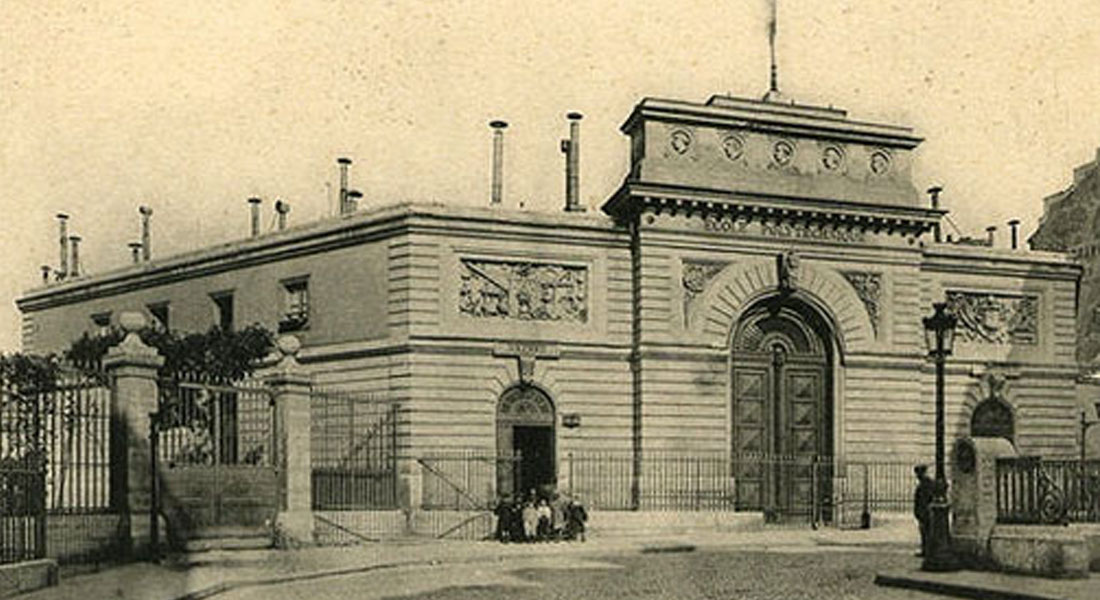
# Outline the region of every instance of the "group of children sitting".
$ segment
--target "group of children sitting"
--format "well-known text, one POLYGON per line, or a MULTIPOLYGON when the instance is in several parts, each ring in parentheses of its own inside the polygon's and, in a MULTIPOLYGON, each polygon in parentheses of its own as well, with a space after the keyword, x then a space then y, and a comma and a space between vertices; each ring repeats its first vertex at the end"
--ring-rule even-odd
POLYGON ((501 498, 494 510, 497 520, 495 538, 502 542, 522 542, 576 540, 585 541, 585 526, 588 516, 583 504, 574 498, 566 498, 555 492, 537 494, 535 490, 531 490, 526 499, 501 498))

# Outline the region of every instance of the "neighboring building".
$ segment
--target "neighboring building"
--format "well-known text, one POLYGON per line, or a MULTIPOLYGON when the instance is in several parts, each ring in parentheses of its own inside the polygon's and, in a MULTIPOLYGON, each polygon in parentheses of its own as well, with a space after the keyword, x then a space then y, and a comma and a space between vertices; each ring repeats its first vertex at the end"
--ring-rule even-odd
POLYGON ((1100 161, 1100 148, 1096 158, 1073 169, 1073 183, 1068 187, 1043 199, 1043 212, 1038 229, 1028 241, 1033 250, 1067 252, 1082 264, 1084 269, 1078 292, 1077 335, 1077 347, 1076 358, 1083 376, 1082 384, 1079 388, 1080 406, 1086 425, 1088 457, 1100 458, 1100 426, 1097 426, 1097 413, 1100 408, 1100 380, 1096 379, 1100 369, 1097 360, 1100 349, 1100 209, 1100 177, 1097 166, 1100 161))
POLYGON ((1033 250, 1065 252, 1077 258, 1084 266, 1079 295, 1079 308, 1077 318, 1078 345, 1076 359, 1085 367, 1095 360, 1100 350, 1100 210, 1100 175, 1097 170, 1100 153, 1098 149, 1097 158, 1074 169, 1072 185, 1043 199, 1043 215, 1037 230, 1028 241, 1033 250))
MULTIPOLYGON (((216 323, 260 323, 301 337, 301 359, 320 384, 381 393, 401 405, 399 444, 406 455, 458 447, 523 453, 522 481, 499 484, 528 486, 569 476, 558 467, 566 453, 594 451, 753 454, 861 459, 895 456, 932 458, 935 384, 920 321, 942 300, 959 316, 957 344, 947 370, 948 434, 952 439, 976 426, 1009 435, 1024 454, 1075 454, 1075 297, 1081 268, 1064 254, 932 242, 929 238, 945 212, 928 206, 910 181, 912 150, 922 141, 907 128, 853 121, 842 110, 714 96, 705 103, 644 99, 621 128, 631 139, 631 170, 599 214, 408 204, 358 212, 184 255, 155 260, 30 290, 18 303, 26 318, 26 351, 56 350, 124 310, 141 310, 172 329, 204 329, 216 323)), ((786 501, 814 480, 748 468, 734 472, 738 504, 746 509, 786 501)))

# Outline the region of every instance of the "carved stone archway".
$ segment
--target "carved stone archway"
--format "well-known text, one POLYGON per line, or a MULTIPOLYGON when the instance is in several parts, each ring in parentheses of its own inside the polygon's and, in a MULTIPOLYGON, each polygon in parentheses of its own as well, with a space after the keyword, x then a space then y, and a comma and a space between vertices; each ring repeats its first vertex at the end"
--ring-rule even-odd
POLYGON ((984 372, 977 386, 968 393, 970 416, 968 427, 968 434, 975 437, 1001 437, 1015 444, 1015 411, 1009 397, 1009 375, 997 370, 984 372))
MULTIPOLYGON (((740 315, 757 300, 775 292, 780 286, 775 259, 762 259, 755 261, 731 264, 717 274, 688 316, 689 329, 707 340, 712 347, 719 348, 727 345, 740 315)), ((871 313, 878 314, 877 305, 872 309, 857 293, 851 282, 840 273, 830 268, 801 260, 798 267, 797 282, 792 293, 824 316, 836 338, 842 360, 845 354, 869 350, 876 337, 876 326, 872 323, 871 313)))

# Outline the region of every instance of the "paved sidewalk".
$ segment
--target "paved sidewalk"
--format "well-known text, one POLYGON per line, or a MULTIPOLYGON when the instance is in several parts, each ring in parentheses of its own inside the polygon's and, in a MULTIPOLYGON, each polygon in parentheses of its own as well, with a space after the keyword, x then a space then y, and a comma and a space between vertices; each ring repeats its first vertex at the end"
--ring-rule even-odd
MULTIPOLYGON (((192 564, 186 568, 139 563, 119 566, 101 572, 64 577, 58 586, 22 596, 27 600, 173 600, 205 598, 235 588, 413 565, 496 560, 530 556, 602 556, 684 548, 760 551, 825 552, 831 551, 910 552, 917 547, 915 532, 907 523, 865 530, 847 531, 828 528, 815 531, 807 529, 780 529, 607 538, 594 537, 584 543, 510 544, 424 540, 355 546, 309 548, 292 551, 263 550, 213 551, 190 556, 192 564)), ((1097 597, 1077 594, 1073 586, 1090 583, 1084 582, 1052 582, 1065 584, 1065 598, 1097 597)), ((1045 585, 1048 580, 1035 580, 1037 586, 1045 585)))

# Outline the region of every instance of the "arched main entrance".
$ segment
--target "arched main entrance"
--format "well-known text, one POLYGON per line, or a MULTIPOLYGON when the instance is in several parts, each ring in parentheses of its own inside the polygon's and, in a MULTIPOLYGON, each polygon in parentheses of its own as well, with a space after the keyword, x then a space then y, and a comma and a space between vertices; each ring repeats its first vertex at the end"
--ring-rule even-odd
POLYGON ((505 495, 524 494, 556 481, 555 440, 555 413, 553 404, 548 396, 538 388, 526 384, 510 388, 503 393, 497 406, 497 437, 498 465, 498 492, 505 495))
POLYGON ((833 445, 832 375, 834 352, 827 324, 813 308, 796 298, 775 296, 750 308, 739 321, 732 340, 732 445, 737 507, 742 510, 763 510, 769 515, 809 515, 817 507, 827 517, 822 505, 829 497, 832 476, 830 462, 823 457, 831 457, 833 445))

